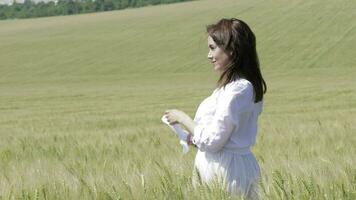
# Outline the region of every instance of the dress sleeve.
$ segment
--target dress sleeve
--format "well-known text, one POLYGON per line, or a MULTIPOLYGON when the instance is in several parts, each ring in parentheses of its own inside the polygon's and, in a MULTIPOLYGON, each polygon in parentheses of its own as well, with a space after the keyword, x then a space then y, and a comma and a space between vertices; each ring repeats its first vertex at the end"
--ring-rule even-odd
POLYGON ((206 125, 202 124, 198 124, 194 129, 194 133, 192 141, 198 148, 202 151, 216 152, 222 149, 228 141, 234 129, 238 128, 241 113, 245 112, 252 105, 253 89, 251 83, 240 83, 226 88, 221 93, 218 99, 215 113, 211 122, 206 125))

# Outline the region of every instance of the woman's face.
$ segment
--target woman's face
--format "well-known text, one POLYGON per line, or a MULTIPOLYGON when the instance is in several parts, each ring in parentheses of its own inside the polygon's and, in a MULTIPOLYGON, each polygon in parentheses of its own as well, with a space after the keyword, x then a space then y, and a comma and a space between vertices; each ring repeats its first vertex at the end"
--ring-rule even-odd
POLYGON ((211 62, 213 64, 214 68, 217 72, 222 73, 227 65, 228 65, 230 61, 230 57, 219 47, 216 44, 211 37, 212 36, 208 36, 208 45, 209 49, 208 58, 211 62))

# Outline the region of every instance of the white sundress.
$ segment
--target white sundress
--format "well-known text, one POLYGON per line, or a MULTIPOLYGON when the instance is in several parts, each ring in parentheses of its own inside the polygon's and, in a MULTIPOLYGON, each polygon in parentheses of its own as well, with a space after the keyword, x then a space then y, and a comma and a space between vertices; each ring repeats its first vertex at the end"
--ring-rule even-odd
POLYGON ((194 186, 199 181, 209 184, 214 182, 215 180, 222 181, 224 188, 232 195, 241 195, 247 199, 258 199, 258 181, 260 177, 260 169, 256 159, 250 149, 255 143, 257 131, 257 121, 258 117, 262 111, 262 101, 254 104, 254 90, 252 85, 247 79, 238 79, 226 85, 226 88, 217 89, 199 105, 194 120, 197 125, 194 130, 192 142, 199 148, 195 160, 193 182, 194 186))

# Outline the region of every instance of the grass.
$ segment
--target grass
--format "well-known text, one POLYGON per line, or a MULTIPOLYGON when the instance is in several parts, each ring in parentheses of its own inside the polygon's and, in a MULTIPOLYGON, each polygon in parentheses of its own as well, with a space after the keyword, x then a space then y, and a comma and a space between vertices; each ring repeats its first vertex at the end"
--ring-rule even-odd
POLYGON ((229 199, 220 189, 201 186, 194 190, 191 181, 195 151, 183 156, 178 142, 159 119, 165 110, 171 108, 182 109, 193 117, 200 102, 211 93, 218 78, 207 60, 207 44, 204 25, 215 22, 222 17, 236 17, 245 20, 256 34, 262 70, 268 85, 268 91, 264 101, 264 111, 260 118, 257 143, 253 150, 261 166, 262 171, 261 190, 262 199, 356 199, 356 173, 354 156, 356 152, 356 87, 354 83, 356 59, 355 15, 356 3, 347 0, 325 1, 266 1, 230 0, 214 1, 206 0, 101 13, 33 19, 0 21, 0 30, 0 199, 229 199))

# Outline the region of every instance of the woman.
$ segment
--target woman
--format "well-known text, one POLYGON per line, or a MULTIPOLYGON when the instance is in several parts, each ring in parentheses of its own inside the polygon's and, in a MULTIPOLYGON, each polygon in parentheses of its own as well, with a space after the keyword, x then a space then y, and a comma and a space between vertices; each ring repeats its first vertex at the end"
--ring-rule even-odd
POLYGON ((247 24, 241 20, 233 18, 231 19, 222 19, 215 24, 207 26, 209 52, 208 58, 214 66, 214 70, 219 73, 220 77, 217 83, 217 87, 210 96, 205 99, 199 106, 193 121, 185 112, 176 109, 168 110, 164 113, 170 124, 179 123, 186 127, 189 133, 188 138, 189 143, 194 144, 198 149, 195 161, 195 170, 198 176, 203 183, 212 183, 217 180, 230 194, 237 195, 242 195, 248 199, 257 199, 258 180, 260 176, 260 168, 255 158, 250 149, 255 143, 256 138, 258 117, 262 111, 262 104, 263 96, 267 88, 266 84, 261 74, 259 66, 259 62, 256 50, 255 36, 247 24))

